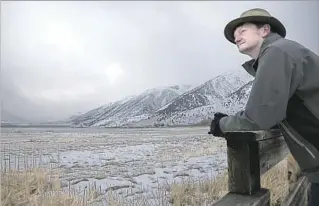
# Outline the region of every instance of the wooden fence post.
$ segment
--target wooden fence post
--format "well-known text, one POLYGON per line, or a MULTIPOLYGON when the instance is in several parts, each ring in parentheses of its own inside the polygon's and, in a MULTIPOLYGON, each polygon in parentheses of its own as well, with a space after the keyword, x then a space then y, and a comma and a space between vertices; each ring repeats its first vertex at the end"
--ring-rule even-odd
POLYGON ((255 141, 245 142, 234 140, 228 140, 227 143, 228 167, 228 184, 229 192, 232 192, 240 194, 246 194, 251 195, 257 191, 259 191, 261 186, 260 183, 260 174, 259 151, 259 144, 255 141))
POLYGON ((245 132, 232 132, 226 133, 228 165, 228 188, 229 192, 219 201, 214 204, 216 206, 226 206, 230 205, 243 206, 270 206, 270 191, 265 188, 261 188, 260 177, 263 174, 283 159, 287 154, 287 148, 283 138, 282 137, 280 132, 276 131, 255 131, 253 132, 247 131, 245 132))

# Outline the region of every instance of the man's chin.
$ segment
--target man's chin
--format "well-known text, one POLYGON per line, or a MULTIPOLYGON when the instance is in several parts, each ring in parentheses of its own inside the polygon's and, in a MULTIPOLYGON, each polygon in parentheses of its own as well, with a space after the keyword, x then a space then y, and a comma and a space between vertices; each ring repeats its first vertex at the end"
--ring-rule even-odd
POLYGON ((241 53, 245 54, 245 49, 239 48, 238 47, 238 51, 241 53))
POLYGON ((243 47, 238 47, 238 51, 241 53, 246 54, 247 48, 243 47))

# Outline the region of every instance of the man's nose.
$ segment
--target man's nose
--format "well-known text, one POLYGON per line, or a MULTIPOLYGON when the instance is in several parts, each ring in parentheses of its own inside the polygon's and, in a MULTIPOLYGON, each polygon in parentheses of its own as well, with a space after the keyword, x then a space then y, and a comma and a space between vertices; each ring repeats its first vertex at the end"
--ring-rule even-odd
POLYGON ((234 40, 236 44, 241 41, 242 38, 240 36, 236 36, 234 40))

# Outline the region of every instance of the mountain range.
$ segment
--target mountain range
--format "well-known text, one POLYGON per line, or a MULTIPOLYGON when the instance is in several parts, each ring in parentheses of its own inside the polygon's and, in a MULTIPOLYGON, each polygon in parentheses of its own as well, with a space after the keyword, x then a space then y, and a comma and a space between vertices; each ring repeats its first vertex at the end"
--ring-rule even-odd
POLYGON ((238 72, 236 73, 226 73, 215 77, 197 86, 185 85, 178 85, 149 89, 138 95, 127 97, 119 101, 109 103, 89 111, 83 114, 70 117, 65 123, 73 127, 141 127, 166 126, 187 125, 200 124, 209 121, 216 111, 232 114, 244 108, 247 101, 252 84, 252 77, 243 73, 238 72))
POLYGON ((1 114, 0 118, 1 120, 1 124, 12 123, 12 124, 19 123, 29 123, 29 120, 27 120, 18 116, 7 111, 2 109, 1 107, 1 114))

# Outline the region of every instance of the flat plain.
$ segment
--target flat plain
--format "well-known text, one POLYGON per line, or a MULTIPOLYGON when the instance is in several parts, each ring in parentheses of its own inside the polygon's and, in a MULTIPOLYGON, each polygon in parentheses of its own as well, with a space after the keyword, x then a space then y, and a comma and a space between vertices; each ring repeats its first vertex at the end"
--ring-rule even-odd
POLYGON ((128 201, 138 197, 146 199, 154 205, 158 202, 169 202, 169 192, 171 185, 182 182, 212 179, 217 175, 223 173, 227 168, 226 143, 224 139, 207 135, 208 127, 145 128, 20 128, 1 128, 1 170, 15 169, 20 170, 36 167, 50 168, 50 170, 58 171, 61 187, 68 190, 73 189, 83 196, 88 189, 93 187, 100 192, 95 199, 97 203, 101 203, 102 199, 109 192, 130 204, 128 201))

